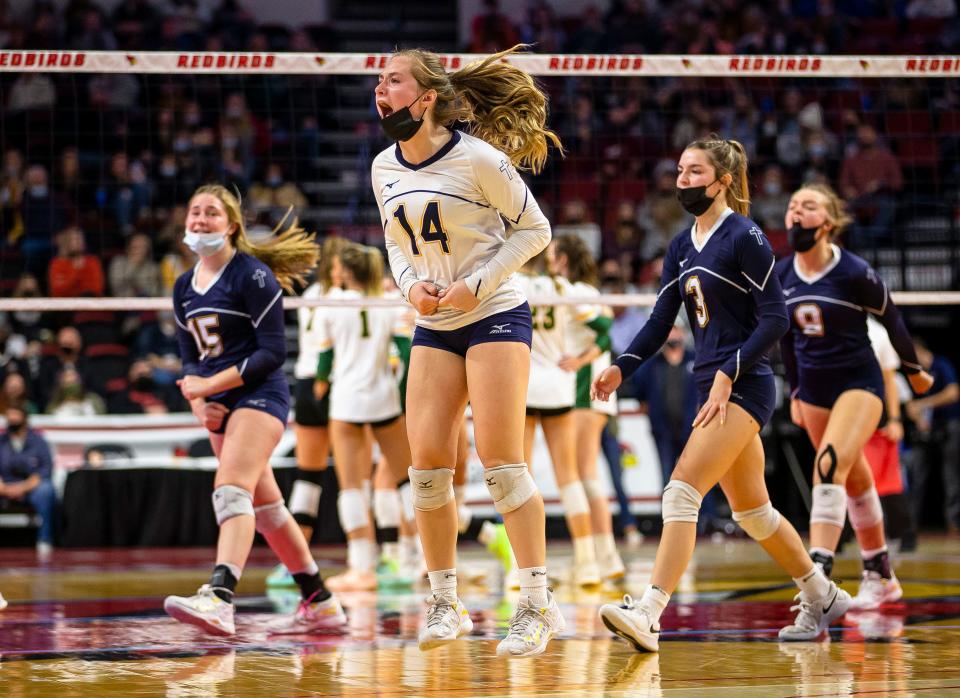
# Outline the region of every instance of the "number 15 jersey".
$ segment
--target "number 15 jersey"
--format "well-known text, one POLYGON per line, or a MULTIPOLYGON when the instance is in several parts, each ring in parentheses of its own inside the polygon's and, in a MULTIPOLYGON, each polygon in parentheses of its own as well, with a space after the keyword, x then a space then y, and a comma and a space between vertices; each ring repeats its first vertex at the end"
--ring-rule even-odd
POLYGON ((380 211, 392 273, 405 298, 416 281, 431 281, 444 288, 463 278, 481 303, 467 313, 453 308, 440 308, 434 315, 417 317, 416 324, 434 330, 454 330, 499 312, 515 308, 526 300, 512 273, 549 243, 550 226, 531 193, 506 155, 479 138, 453 130, 449 141, 426 161, 415 165, 405 161, 399 146, 390 146, 375 158, 372 167, 372 184, 380 211), (514 231, 508 236, 504 219, 514 231))

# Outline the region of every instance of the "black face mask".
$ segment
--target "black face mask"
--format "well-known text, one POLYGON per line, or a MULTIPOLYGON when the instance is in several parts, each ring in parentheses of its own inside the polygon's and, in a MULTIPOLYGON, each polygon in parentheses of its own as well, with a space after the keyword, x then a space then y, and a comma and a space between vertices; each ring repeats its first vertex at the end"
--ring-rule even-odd
POLYGON ((680 188, 677 189, 677 197, 682 207, 689 213, 695 216, 701 216, 708 210, 715 200, 715 197, 710 197, 706 195, 706 189, 718 180, 714 180, 711 184, 703 186, 680 188))
POLYGON ((417 133, 423 123, 423 116, 418 120, 414 119, 410 111, 410 107, 418 101, 423 96, 420 95, 409 105, 381 119, 381 126, 386 135, 392 140, 402 142, 409 140, 417 133))
POLYGON ((815 237, 821 226, 809 228, 802 227, 799 222, 795 222, 793 226, 788 231, 788 244, 794 251, 803 253, 810 250, 816 243, 815 237))
POLYGON ((148 376, 142 376, 133 381, 132 386, 136 391, 145 392, 149 392, 153 390, 155 386, 155 382, 154 379, 148 376))
POLYGON ((7 431, 14 434, 19 433, 26 428, 24 422, 7 422, 7 431))

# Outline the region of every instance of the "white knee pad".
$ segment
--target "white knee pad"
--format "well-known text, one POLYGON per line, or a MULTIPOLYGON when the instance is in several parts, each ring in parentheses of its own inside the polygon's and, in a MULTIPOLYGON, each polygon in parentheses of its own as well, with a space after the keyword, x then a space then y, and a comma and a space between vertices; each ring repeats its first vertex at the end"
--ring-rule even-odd
POLYGON ((560 495, 561 501, 564 511, 567 516, 574 516, 591 513, 588 500, 585 489, 580 481, 573 481, 561 488, 560 495))
POLYGON ((315 518, 319 511, 319 507, 322 490, 321 485, 303 480, 296 480, 293 485, 289 501, 289 509, 292 514, 305 514, 315 518))
POLYGON ((431 511, 439 508, 455 499, 453 486, 454 470, 450 468, 438 468, 426 470, 418 470, 410 467, 408 472, 413 492, 413 503, 415 508, 422 511, 431 511))
POLYGON ((662 518, 664 522, 688 522, 697 523, 698 515, 702 500, 702 497, 698 490, 688 483, 678 480, 670 480, 664 489, 662 497, 662 518))
POLYGON ((346 534, 355 530, 366 527, 370 524, 366 499, 360 489, 346 489, 339 493, 337 506, 341 526, 346 534))
POLYGON ((282 527, 290 516, 290 513, 282 500, 254 508, 255 518, 256 530, 262 534, 270 533, 282 527))
POLYGON ((842 528, 845 521, 847 506, 846 495, 844 486, 836 484, 818 484, 813 487, 812 494, 812 502, 810 520, 810 524, 817 523, 830 524, 842 528))
POLYGON ((484 481, 494 501, 496 511, 501 514, 509 513, 519 508, 538 492, 537 487, 530 475, 525 463, 503 465, 485 469, 484 481))
POLYGON ((376 489, 373 494, 373 511, 375 520, 378 528, 395 528, 399 527, 401 519, 401 504, 399 495, 396 490, 376 489))
POLYGON ((242 488, 232 485, 222 485, 214 490, 212 497, 213 507, 218 525, 222 525, 226 521, 236 516, 255 515, 253 504, 253 495, 242 488))
POLYGON ((883 513, 879 496, 875 487, 871 488, 859 496, 847 498, 848 514, 853 530, 859 530, 872 527, 883 521, 883 513))
POLYGON ((742 511, 733 511, 732 516, 734 521, 754 540, 761 541, 773 535, 777 530, 780 524, 781 516, 769 501, 763 505, 753 509, 742 511))
POLYGON ((585 478, 581 480, 587 499, 590 500, 605 498, 606 494, 603 489, 598 479, 594 478, 585 478))

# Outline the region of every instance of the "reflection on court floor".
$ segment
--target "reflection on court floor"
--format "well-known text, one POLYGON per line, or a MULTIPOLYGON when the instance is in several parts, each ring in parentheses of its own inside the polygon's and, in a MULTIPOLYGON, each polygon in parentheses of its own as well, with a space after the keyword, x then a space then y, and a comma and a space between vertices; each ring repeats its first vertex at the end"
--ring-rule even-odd
MULTIPOLYGON (((701 543, 694 563, 662 620, 664 628, 660 655, 640 655, 607 632, 597 617, 597 606, 627 591, 639 593, 648 578, 654 548, 648 545, 632 555, 625 585, 584 591, 565 584, 569 550, 551 548, 551 569, 556 571, 555 588, 567 621, 567 632, 539 658, 513 661, 495 657, 496 640, 503 635, 515 598, 503 593, 495 566, 488 565, 486 583, 461 588, 475 625, 471 637, 426 654, 416 648, 416 634, 423 615, 424 588, 397 593, 363 593, 342 596, 350 620, 347 630, 334 635, 272 638, 263 629, 276 611, 294 608, 298 598, 286 592, 263 594, 263 579, 270 565, 269 551, 256 549, 239 588, 238 636, 218 639, 167 618, 160 609, 164 594, 193 592, 208 573, 210 550, 58 551, 49 565, 37 566, 30 551, 0 550, 0 589, 11 603, 0 615, 0 695, 255 695, 259 696, 360 695, 411 696, 722 695, 724 688, 738 687, 737 696, 896 694, 944 695, 960 691, 960 541, 933 538, 899 561, 898 572, 906 593, 905 600, 876 612, 851 613, 819 643, 778 644, 775 632, 790 619, 791 586, 753 543, 701 543)), ((841 557, 834 574, 856 591, 857 560, 841 557)), ((342 562, 338 551, 321 551, 321 566, 330 571, 342 562)), ((462 562, 483 568, 487 564, 479 551, 466 550, 462 562)))

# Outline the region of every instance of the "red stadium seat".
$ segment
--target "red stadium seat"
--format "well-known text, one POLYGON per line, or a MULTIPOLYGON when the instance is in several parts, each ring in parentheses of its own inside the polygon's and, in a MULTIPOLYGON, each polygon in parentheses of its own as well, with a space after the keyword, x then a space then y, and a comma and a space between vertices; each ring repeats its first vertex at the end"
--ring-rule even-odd
POLYGON ((885 127, 886 135, 893 137, 906 135, 911 136, 915 135, 919 136, 932 133, 932 121, 930 113, 926 111, 912 110, 914 111, 895 111, 887 113, 885 119, 885 127))
POLYGON ((947 111, 939 114, 937 120, 937 132, 940 134, 960 134, 960 111, 947 111))

